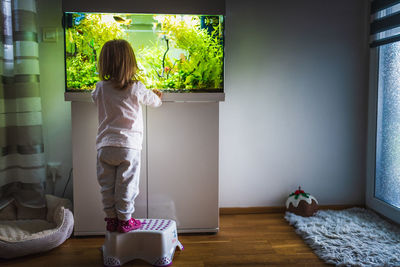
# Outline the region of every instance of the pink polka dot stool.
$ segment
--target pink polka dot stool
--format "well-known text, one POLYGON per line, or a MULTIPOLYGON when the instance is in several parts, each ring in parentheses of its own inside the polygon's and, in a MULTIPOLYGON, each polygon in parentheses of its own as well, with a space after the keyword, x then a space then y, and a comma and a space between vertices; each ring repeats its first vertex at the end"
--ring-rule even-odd
POLYGON ((136 259, 141 259, 155 266, 171 266, 176 247, 183 251, 183 246, 178 240, 176 224, 174 220, 156 219, 138 219, 142 222, 142 226, 138 229, 127 233, 107 232, 105 238, 105 242, 102 248, 103 254, 103 260, 104 266, 110 267, 113 266, 120 266, 129 261, 136 259))

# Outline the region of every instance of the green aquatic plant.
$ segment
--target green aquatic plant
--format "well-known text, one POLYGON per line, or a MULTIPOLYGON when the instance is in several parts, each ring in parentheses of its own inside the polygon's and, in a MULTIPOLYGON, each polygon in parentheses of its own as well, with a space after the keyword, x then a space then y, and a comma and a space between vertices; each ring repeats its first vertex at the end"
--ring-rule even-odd
POLYGON ((67 82, 68 88, 78 88, 84 90, 92 89, 99 80, 98 76, 93 74, 96 68, 94 63, 90 61, 84 60, 82 58, 82 53, 77 53, 75 57, 70 58, 67 62, 67 66, 68 77, 67 82))
POLYGON ((115 21, 111 15, 99 14, 83 14, 73 14, 73 22, 76 23, 73 28, 66 28, 66 57, 67 79, 67 87, 71 89, 93 89, 95 85, 99 80, 97 73, 97 60, 102 47, 108 40, 123 38, 125 34, 119 24, 115 21))
POLYGON ((223 76, 223 46, 221 43, 221 26, 216 26, 210 35, 205 29, 200 29, 200 20, 198 16, 164 15, 155 16, 155 20, 160 23, 162 32, 159 41, 150 48, 144 47, 138 51, 138 58, 147 72, 147 77, 141 76, 147 83, 152 88, 185 89, 209 89, 222 88, 223 76), (166 44, 163 51, 163 42, 160 40, 164 40, 170 46, 182 50, 178 60, 165 55, 166 44))
MULTIPOLYGON (((221 22, 211 26, 211 30, 201 29, 200 16, 165 15, 153 16, 153 30, 155 38, 150 45, 144 45, 135 51, 139 67, 138 76, 139 80, 143 81, 147 88, 168 89, 223 89, 223 51, 221 22)), ((76 13, 71 14, 73 24, 66 28, 65 34, 67 85, 68 89, 94 89, 95 83, 99 80, 96 65, 101 48, 108 40, 124 38, 129 38, 127 29, 134 29, 135 25, 131 26, 132 19, 121 18, 112 14, 93 14, 76 13)))

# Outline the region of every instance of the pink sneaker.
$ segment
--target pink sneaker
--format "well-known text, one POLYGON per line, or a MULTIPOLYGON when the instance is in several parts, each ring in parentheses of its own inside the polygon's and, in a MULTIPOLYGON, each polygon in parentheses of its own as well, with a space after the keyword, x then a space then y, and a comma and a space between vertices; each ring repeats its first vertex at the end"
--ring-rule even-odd
POLYGON ((107 223, 106 230, 111 232, 115 232, 117 230, 118 224, 118 219, 116 218, 106 218, 104 219, 107 223))
POLYGON ((130 219, 126 221, 123 221, 119 220, 118 226, 117 230, 119 231, 117 232, 124 233, 129 232, 133 230, 135 230, 141 227, 142 223, 138 220, 136 220, 133 218, 130 219))

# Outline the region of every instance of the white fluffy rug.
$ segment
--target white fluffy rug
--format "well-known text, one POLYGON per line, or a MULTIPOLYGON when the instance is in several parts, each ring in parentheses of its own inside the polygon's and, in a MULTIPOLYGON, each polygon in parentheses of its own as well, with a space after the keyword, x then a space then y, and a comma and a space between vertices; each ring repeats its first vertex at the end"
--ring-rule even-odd
POLYGON ((357 208, 353 208, 341 211, 327 210, 318 211, 317 214, 311 217, 302 217, 286 211, 285 219, 296 228, 296 233, 300 235, 319 257, 328 263, 335 264, 341 266, 400 266, 400 227, 384 220, 373 212, 365 209, 357 208))

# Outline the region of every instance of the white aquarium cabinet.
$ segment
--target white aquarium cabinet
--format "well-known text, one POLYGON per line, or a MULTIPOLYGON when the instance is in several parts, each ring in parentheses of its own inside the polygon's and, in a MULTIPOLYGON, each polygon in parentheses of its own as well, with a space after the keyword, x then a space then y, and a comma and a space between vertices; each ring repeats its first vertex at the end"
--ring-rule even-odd
MULTIPOLYGON (((145 131, 143 144, 140 183, 140 192, 135 204, 136 209, 133 216, 137 218, 151 218, 172 219, 176 221, 179 232, 217 232, 219 227, 218 184, 219 101, 224 101, 224 93, 164 93, 163 104, 160 108, 143 107, 144 125, 145 131)), ((105 233, 105 224, 101 201, 100 188, 97 182, 96 171, 96 156, 95 141, 97 130, 97 112, 88 92, 82 93, 65 93, 65 100, 71 101, 72 121, 73 185, 74 201, 75 235, 97 235, 105 233)))

